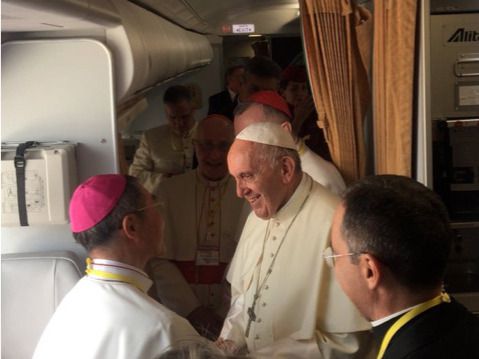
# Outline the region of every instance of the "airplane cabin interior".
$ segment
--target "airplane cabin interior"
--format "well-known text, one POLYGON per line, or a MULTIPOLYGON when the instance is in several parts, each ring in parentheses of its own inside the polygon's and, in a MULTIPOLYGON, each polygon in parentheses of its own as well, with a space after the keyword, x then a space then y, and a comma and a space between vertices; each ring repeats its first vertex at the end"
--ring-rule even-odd
MULTIPOLYGON (((308 66, 306 37, 302 22, 300 0, 1 0, 1 121, 2 159, 1 166, 2 340, 2 359, 31 357, 35 343, 58 302, 83 274, 86 251, 72 239, 69 225, 68 204, 75 187, 89 177, 101 173, 126 173, 145 130, 166 123, 162 99, 167 87, 179 84, 187 86, 192 91, 198 120, 206 116, 208 109, 208 98, 225 87, 224 71, 229 67, 257 55, 267 55, 283 68, 295 63, 308 66), (27 165, 23 173, 26 183, 23 197, 27 210, 19 209, 18 160, 20 146, 27 165), (35 312, 30 303, 33 298, 49 309, 35 312), (47 273, 32 281, 32 273, 47 273), (60 271, 67 275, 66 281, 56 276, 60 271)), ((448 208, 455 237, 446 275, 446 288, 475 315, 479 315, 479 137, 479 6, 477 1, 417 0, 417 49, 414 59, 416 64, 413 133, 412 176, 439 194, 448 208)), ((374 174, 373 115, 370 107, 364 117, 363 137, 366 174, 374 174)), ((352 1, 374 15, 376 0, 352 1)), ((314 76, 309 63, 309 77, 314 76)))

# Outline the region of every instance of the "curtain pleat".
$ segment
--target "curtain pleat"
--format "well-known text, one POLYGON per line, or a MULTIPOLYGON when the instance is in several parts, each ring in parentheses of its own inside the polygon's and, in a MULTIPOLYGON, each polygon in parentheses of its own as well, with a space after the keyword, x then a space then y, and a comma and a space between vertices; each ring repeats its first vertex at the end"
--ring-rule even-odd
POLYGON ((402 175, 411 176, 412 160, 412 134, 413 120, 414 68, 416 30, 417 0, 374 0, 374 53, 373 74, 373 114, 375 153, 375 174, 382 174, 388 173, 402 175))
POLYGON ((364 60, 369 58, 367 45, 359 46, 357 33, 362 26, 360 38, 364 41, 372 37, 366 35, 367 30, 366 23, 370 23, 371 16, 366 9, 356 6, 349 0, 300 0, 301 16, 305 50, 313 96, 318 114, 318 125, 323 128, 333 161, 339 169, 348 183, 363 176, 365 171, 365 152, 363 132, 363 122, 369 103, 370 93, 366 66, 364 60))

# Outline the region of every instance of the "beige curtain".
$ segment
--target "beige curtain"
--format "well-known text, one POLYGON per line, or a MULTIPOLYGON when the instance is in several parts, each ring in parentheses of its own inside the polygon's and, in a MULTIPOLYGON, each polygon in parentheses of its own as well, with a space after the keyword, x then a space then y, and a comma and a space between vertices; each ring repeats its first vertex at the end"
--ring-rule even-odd
POLYGON ((370 56, 370 31, 371 17, 368 11, 361 7, 356 7, 353 1, 347 0, 299 0, 300 4, 305 53, 313 96, 318 114, 318 125, 323 128, 333 161, 339 169, 347 182, 354 181, 364 175, 365 169, 365 157, 363 129, 363 122, 370 100, 370 95, 367 70, 370 56))
POLYGON ((375 155, 375 174, 383 174, 387 173, 411 176, 413 103, 414 85, 414 67, 416 32, 416 20, 418 4, 418 0, 374 0, 374 33, 373 94, 373 112, 375 155))

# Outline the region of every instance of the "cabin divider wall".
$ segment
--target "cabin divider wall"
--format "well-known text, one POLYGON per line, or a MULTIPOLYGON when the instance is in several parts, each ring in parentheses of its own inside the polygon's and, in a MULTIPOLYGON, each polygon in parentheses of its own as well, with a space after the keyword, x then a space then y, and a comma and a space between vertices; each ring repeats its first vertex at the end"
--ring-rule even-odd
MULTIPOLYGON (((112 56, 104 44, 95 40, 87 39, 59 39, 51 40, 14 41, 2 44, 2 67, 1 130, 2 142, 35 141, 50 141, 65 140, 76 143, 76 163, 79 183, 94 174, 118 172, 115 115, 115 103, 112 56)), ((2 253, 54 250, 71 250, 84 257, 86 252, 73 240, 68 224, 18 227, 2 227, 2 253)))

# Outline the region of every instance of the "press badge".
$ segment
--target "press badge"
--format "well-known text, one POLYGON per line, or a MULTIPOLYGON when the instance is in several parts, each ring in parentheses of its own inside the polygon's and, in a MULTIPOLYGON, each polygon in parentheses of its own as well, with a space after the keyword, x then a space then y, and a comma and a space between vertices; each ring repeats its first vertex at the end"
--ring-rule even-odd
POLYGON ((219 264, 219 251, 217 250, 198 250, 196 256, 196 265, 201 266, 218 266, 219 264))

